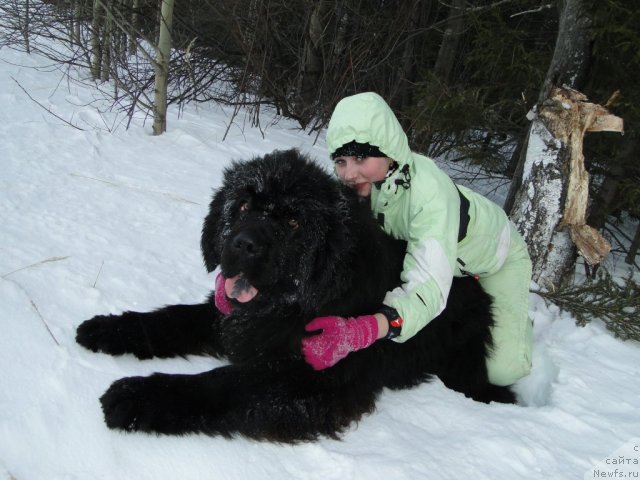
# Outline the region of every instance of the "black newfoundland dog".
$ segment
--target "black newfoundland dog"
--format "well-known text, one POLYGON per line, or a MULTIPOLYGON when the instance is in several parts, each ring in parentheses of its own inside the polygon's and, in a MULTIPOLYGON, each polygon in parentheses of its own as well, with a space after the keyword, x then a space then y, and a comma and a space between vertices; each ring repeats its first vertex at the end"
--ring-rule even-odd
POLYGON ((227 358, 231 364, 196 375, 153 374, 147 377, 132 377, 116 380, 101 398, 106 424, 114 429, 172 434, 198 432, 229 437, 239 434, 256 439, 280 442, 309 441, 321 435, 334 437, 363 415, 374 411, 376 398, 384 388, 407 389, 437 376, 449 387, 479 401, 514 402, 511 390, 488 384, 485 360, 491 349, 491 300, 473 278, 454 279, 446 310, 408 342, 379 341, 367 349, 352 353, 332 368, 315 372, 301 356, 301 340, 306 333, 303 326, 316 316, 328 315, 353 316, 375 312, 387 291, 397 286, 406 244, 387 236, 375 222, 369 208, 357 195, 294 149, 231 165, 225 172, 223 184, 214 196, 203 227, 201 247, 208 272, 221 266, 233 310, 225 316, 214 306, 214 293, 204 304, 168 306, 149 313, 126 312, 121 315, 97 316, 77 328, 77 342, 90 350, 115 355, 130 353, 141 359, 202 354, 227 358))

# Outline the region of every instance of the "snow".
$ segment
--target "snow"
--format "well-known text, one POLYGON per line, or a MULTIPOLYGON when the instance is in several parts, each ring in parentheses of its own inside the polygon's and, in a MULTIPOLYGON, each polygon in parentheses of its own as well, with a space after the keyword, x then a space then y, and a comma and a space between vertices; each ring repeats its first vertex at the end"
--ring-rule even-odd
POLYGON ((532 294, 530 313, 535 322, 534 371, 518 385, 523 405, 478 404, 446 388, 438 381, 407 391, 383 393, 376 412, 352 427, 340 441, 323 439, 315 443, 288 446, 202 436, 166 437, 113 432, 104 425, 98 399, 111 382, 124 376, 166 372, 201 372, 221 363, 204 357, 148 361, 90 353, 74 343, 75 327, 95 314, 116 313, 128 309, 146 310, 166 304, 200 302, 212 287, 215 278, 205 273, 199 251, 200 228, 213 189, 220 183, 222 170, 230 161, 294 146, 325 163, 324 137, 315 138, 297 130, 295 123, 277 118, 261 129, 253 128, 244 113, 235 119, 226 140, 222 141, 233 111, 213 105, 187 106, 179 117, 175 109, 169 111, 168 133, 158 137, 151 136, 151 122, 136 117, 127 131, 118 115, 108 110, 94 88, 69 81, 41 58, 1 48, 0 61, 0 317, 3 326, 0 353, 0 480, 119 479, 379 479, 489 479, 596 478, 596 472, 626 472, 631 479, 639 476, 640 345, 614 339, 598 321, 578 328, 572 318, 532 294), (81 128, 74 129, 44 108, 81 128))

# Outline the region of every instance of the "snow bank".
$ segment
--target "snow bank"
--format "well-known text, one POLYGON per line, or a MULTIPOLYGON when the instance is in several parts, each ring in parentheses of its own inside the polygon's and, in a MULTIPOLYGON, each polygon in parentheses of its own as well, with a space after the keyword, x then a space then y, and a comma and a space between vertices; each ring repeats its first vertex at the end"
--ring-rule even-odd
POLYGON ((85 351, 73 342, 77 324, 94 315, 133 309, 145 310, 170 303, 201 301, 213 285, 213 277, 206 275, 199 252, 199 234, 212 189, 220 183, 222 170, 229 161, 295 145, 324 163, 326 154, 322 135, 318 144, 285 119, 269 126, 264 136, 237 117, 225 142, 221 142, 232 111, 211 105, 187 107, 179 118, 170 110, 167 135, 152 137, 151 126, 136 118, 131 128, 108 132, 105 125, 119 125, 115 113, 99 113, 95 90, 66 81, 53 69, 35 69, 46 62, 4 48, 0 50, 0 315, 2 326, 0 348, 0 479, 30 480, 121 479, 372 479, 461 478, 494 479, 582 478, 621 447, 629 458, 640 458, 635 447, 640 426, 640 347, 614 339, 598 322, 580 329, 573 320, 531 295, 531 315, 535 322, 534 373, 518 386, 524 406, 478 404, 436 382, 408 391, 383 393, 376 413, 363 419, 339 441, 327 440, 293 447, 199 436, 173 438, 114 432, 105 427, 97 398, 119 377, 164 372, 200 372, 221 364, 208 358, 138 361, 129 356, 114 358, 85 351), (85 130, 75 130, 27 98, 16 81, 45 107, 85 130))

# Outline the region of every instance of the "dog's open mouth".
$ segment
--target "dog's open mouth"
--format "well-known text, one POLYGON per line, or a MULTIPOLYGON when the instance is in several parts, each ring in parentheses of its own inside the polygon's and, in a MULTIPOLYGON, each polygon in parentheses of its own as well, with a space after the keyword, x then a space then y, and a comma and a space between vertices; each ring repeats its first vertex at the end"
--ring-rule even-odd
POLYGON ((242 274, 240 274, 230 278, 225 278, 224 283, 224 288, 226 296, 239 302, 240 303, 246 303, 250 301, 258 294, 258 290, 252 285, 249 282, 242 274))

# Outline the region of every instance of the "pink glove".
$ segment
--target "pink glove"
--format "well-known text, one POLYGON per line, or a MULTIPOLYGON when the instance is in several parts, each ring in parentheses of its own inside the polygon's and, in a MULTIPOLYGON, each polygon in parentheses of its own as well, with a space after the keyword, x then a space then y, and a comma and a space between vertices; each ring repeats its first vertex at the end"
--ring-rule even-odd
POLYGON ((348 319, 336 316, 319 317, 314 319, 305 326, 305 330, 309 332, 322 329, 322 333, 302 339, 302 351, 306 361, 316 370, 321 370, 332 366, 352 352, 368 347, 376 341, 378 334, 378 326, 377 319, 372 314, 348 319))
POLYGON ((215 279, 215 294, 214 301, 215 305, 220 312, 224 315, 228 315, 232 312, 233 308, 226 295, 225 290, 225 278, 220 272, 215 279))

